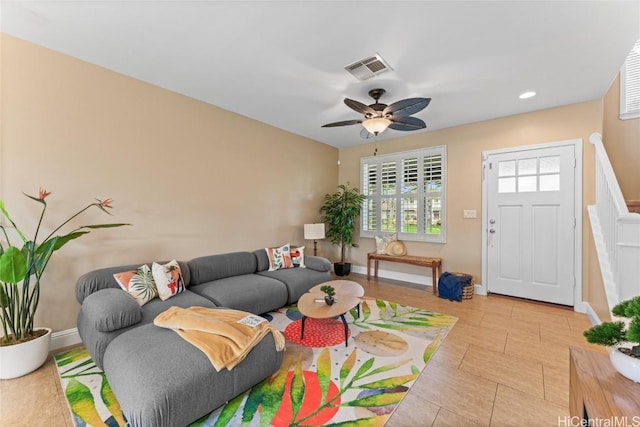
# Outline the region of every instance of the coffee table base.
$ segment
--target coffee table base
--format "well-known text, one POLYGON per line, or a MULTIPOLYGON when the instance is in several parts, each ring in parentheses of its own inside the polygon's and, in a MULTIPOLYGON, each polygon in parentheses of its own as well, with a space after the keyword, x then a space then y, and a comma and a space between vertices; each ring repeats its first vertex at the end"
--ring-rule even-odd
MULTIPOLYGON (((340 314, 339 316, 341 319, 344 326, 345 334, 345 347, 348 347, 348 327, 344 314, 340 314)), ((303 316, 301 320, 301 339, 304 339, 304 335, 305 323, 307 316, 303 316)))

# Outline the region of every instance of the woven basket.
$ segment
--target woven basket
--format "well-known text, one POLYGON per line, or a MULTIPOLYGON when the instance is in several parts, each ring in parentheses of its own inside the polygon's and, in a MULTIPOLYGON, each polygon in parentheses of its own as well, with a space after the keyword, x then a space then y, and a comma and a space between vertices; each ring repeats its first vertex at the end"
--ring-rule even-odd
POLYGON ((466 273, 451 272, 452 275, 459 276, 464 276, 471 277, 471 279, 470 283, 462 288, 462 299, 472 299, 474 292, 475 281, 475 277, 473 275, 465 274, 466 273))

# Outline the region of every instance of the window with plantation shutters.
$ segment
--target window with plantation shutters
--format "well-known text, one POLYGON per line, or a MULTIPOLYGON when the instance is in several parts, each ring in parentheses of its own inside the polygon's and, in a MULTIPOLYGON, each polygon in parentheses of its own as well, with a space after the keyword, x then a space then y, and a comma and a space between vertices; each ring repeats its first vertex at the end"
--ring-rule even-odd
POLYGON ((620 119, 640 118, 640 40, 638 40, 629 54, 621 70, 620 77, 620 119))
POLYGON ((397 233, 400 240, 445 242, 445 225, 444 221, 446 161, 446 147, 440 146, 405 152, 361 158, 361 189, 366 198, 363 203, 361 237, 372 237, 380 234, 397 233))

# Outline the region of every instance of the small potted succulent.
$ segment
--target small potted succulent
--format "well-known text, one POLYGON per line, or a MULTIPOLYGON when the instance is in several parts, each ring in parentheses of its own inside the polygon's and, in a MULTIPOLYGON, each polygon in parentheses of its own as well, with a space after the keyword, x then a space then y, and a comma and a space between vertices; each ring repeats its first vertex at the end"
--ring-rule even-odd
POLYGON ((591 328, 583 333, 588 342, 611 347, 611 352, 610 357, 613 365, 622 375, 636 382, 640 382, 640 295, 628 300, 624 301, 613 307, 612 314, 619 317, 629 318, 628 323, 618 320, 611 322, 604 322, 591 328), (625 343, 630 343, 631 347, 622 346, 625 343))
POLYGON ((330 306, 335 302, 334 295, 335 297, 335 290, 332 286, 328 285, 324 285, 321 287, 321 291, 325 293, 325 295, 324 299, 326 304, 330 306))

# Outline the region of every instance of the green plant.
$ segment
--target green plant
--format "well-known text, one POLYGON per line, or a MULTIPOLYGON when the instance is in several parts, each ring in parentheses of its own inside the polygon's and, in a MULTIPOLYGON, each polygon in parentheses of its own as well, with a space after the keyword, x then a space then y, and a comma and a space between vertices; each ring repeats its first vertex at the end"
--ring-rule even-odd
POLYGON ((328 296, 331 297, 335 296, 335 288, 329 285, 324 285, 319 289, 323 292, 328 296))
POLYGON ((626 348, 619 348, 622 352, 640 359, 640 295, 628 300, 624 301, 613 307, 612 312, 616 316, 629 318, 630 320, 628 327, 623 321, 605 322, 595 326, 584 332, 584 335, 588 342, 606 346, 615 346, 624 342, 635 343, 630 349, 626 348))
POLYGON ((354 228, 358 217, 359 217, 362 205, 366 197, 360 193, 357 188, 349 188, 349 182, 345 185, 339 185, 337 192, 325 195, 323 204, 320 210, 323 222, 327 224, 326 236, 332 243, 341 247, 341 255, 340 262, 345 263, 346 247, 359 247, 353 240, 354 228))
POLYGON ((39 303, 40 291, 40 281, 52 254, 70 241, 89 233, 91 229, 120 227, 127 224, 122 223, 89 225, 81 226, 64 235, 54 236, 58 231, 73 219, 92 207, 96 207, 106 213, 108 208, 112 208, 112 199, 99 200, 84 207, 61 224, 39 243, 37 240, 47 207, 45 198, 52 193, 40 188, 38 197, 24 195, 41 204, 42 208, 33 238, 29 240, 16 224, 10 216, 2 200, 0 200, 0 211, 11 226, 0 225, 4 239, 0 238, 0 320, 2 324, 4 335, 0 340, 0 345, 11 345, 30 340, 40 336, 37 330, 34 334, 34 317, 39 303), (22 248, 12 245, 8 231, 12 229, 22 243, 22 248))

